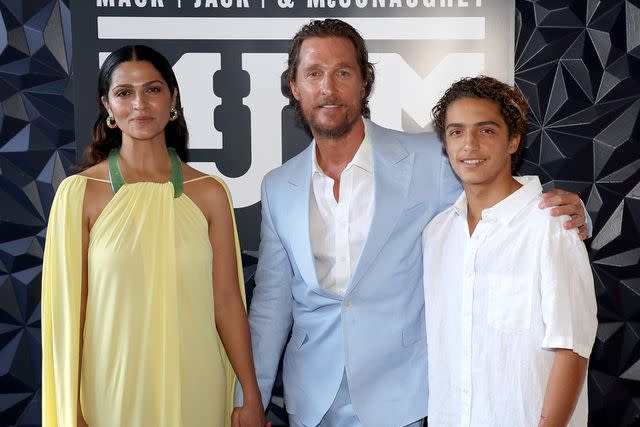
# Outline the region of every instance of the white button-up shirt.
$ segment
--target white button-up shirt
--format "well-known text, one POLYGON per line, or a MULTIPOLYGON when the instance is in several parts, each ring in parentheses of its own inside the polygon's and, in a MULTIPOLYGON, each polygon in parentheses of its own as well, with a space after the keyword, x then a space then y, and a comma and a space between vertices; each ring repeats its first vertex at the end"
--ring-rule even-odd
POLYGON ((312 190, 310 200, 310 238, 316 272, 320 287, 340 295, 344 295, 363 248, 372 220, 374 205, 374 182, 371 143, 366 135, 366 121, 365 123, 365 137, 351 162, 345 167, 340 177, 339 201, 336 202, 333 191, 334 180, 326 175, 318 165, 315 145, 313 151, 313 161, 312 190))
MULTIPOLYGON (((549 212, 538 208, 542 189, 537 177, 518 178, 524 186, 492 207, 482 211, 482 218, 470 237, 467 221, 467 201, 464 192, 454 205, 434 218, 423 232, 424 273, 429 371, 429 424, 436 426, 537 426, 548 379, 554 359, 553 348, 567 348, 586 358, 590 355, 597 327, 594 285, 586 249, 576 232, 563 229, 562 223, 566 218, 552 217, 549 212)), ((569 426, 586 426, 588 413, 587 388, 585 381, 569 426)))

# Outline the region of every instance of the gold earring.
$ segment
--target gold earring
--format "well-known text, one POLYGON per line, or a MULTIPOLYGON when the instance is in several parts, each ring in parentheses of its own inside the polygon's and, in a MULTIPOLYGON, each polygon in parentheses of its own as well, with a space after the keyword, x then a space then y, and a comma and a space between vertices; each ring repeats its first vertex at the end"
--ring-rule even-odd
POLYGON ((105 121, 107 126, 111 129, 114 129, 118 127, 118 126, 113 116, 109 115, 106 119, 105 121))
POLYGON ((169 120, 171 121, 175 121, 179 116, 179 114, 178 110, 174 107, 173 107, 170 112, 169 116, 169 120))

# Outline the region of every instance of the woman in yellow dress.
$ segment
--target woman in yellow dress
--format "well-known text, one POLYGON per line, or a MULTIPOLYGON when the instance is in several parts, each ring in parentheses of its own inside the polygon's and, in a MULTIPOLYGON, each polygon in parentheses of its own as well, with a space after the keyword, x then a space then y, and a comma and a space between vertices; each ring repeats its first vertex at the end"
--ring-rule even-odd
POLYGON ((186 165, 188 131, 183 117, 176 78, 167 60, 149 46, 126 46, 112 53, 101 67, 99 81, 99 113, 83 172, 65 179, 59 186, 51 210, 44 257, 42 291, 43 401, 43 426, 87 426, 95 427, 140 426, 160 427, 225 426, 232 422, 234 370, 244 391, 244 404, 233 413, 234 426, 264 426, 265 419, 254 371, 244 302, 243 279, 232 207, 226 187, 218 178, 206 176, 186 165))

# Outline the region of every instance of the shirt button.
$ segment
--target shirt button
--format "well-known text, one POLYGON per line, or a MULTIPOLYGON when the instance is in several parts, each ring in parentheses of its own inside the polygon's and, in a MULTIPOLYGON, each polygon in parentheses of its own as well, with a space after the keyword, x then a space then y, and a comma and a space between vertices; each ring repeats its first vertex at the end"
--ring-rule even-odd
POLYGON ((346 301, 344 301, 343 304, 345 308, 350 308, 352 305, 352 301, 348 300, 346 301))

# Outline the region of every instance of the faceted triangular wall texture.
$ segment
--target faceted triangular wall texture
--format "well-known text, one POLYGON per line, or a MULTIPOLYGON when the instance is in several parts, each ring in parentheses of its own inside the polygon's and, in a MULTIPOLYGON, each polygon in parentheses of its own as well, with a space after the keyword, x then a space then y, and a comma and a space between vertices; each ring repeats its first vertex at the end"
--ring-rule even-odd
POLYGON ((41 379, 40 298, 41 268, 47 217, 55 189, 68 172, 76 154, 73 126, 73 108, 70 89, 72 78, 70 74, 71 62, 70 15, 68 1, 34 0, 2 0, 0 4, 0 155, 0 426, 40 426, 41 410, 39 394, 41 379))
POLYGON ((590 396, 590 426, 640 425, 640 119, 640 1, 544 0, 535 2, 517 1, 517 28, 515 70, 516 83, 529 99, 531 104, 527 150, 519 172, 523 174, 539 174, 547 189, 554 186, 580 193, 595 224, 594 235, 590 242, 590 254, 598 299, 599 327, 591 359, 588 383, 590 396))
MULTIPOLYGON (((532 103, 527 149, 520 173, 539 175, 547 188, 554 186, 580 193, 596 225, 590 251, 597 292, 600 325, 591 360, 588 385, 590 394, 590 426, 640 425, 640 24, 640 0, 623 1, 603 0, 555 0, 531 1, 518 0, 515 70, 516 83, 532 103)), ((40 277, 47 218, 55 188, 68 173, 76 157, 73 122, 70 20, 69 0, 0 0, 0 223, 0 426, 40 426, 40 277)), ((276 425, 286 425, 279 381, 272 402, 270 416, 276 425)), ((256 260, 249 255, 243 256, 247 284, 250 289, 256 260)))

